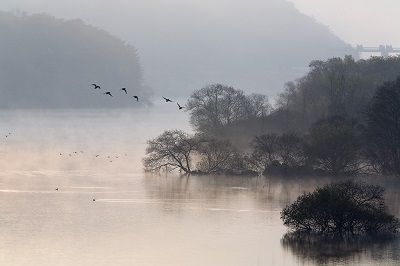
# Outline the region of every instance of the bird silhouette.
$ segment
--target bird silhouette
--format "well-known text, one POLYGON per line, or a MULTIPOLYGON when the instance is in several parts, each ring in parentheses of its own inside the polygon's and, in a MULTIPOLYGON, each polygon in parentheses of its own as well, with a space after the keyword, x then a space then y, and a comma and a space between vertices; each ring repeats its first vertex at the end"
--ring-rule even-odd
POLYGON ((96 158, 100 156, 98 155, 95 156, 96 158))
POLYGON ((126 88, 122 88, 121 90, 125 92, 127 95, 127 91, 126 88))
POLYGON ((97 200, 93 199, 93 203, 94 202, 97 200))
POLYGON ((58 191, 60 189, 57 188, 54 190, 58 191))
POLYGON ((173 101, 163 96, 161 97, 167 102, 173 102, 173 101))
POLYGON ((100 89, 102 88, 98 85, 94 83, 91 85, 94 86, 94 89, 100 89))
POLYGON ((179 110, 183 109, 185 107, 180 106, 179 103, 177 103, 179 110))
POLYGON ((109 91, 102 94, 108 95, 112 97, 114 96, 110 93, 112 92, 110 92, 109 91))
POLYGON ((135 95, 135 96, 132 97, 135 98, 137 102, 139 101, 139 97, 135 95))

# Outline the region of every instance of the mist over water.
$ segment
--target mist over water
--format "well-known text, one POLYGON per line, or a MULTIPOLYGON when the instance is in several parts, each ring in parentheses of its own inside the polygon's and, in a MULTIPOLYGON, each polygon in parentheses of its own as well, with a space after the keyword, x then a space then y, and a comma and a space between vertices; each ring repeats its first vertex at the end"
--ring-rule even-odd
MULTIPOLYGON (((176 106, 172 104, 149 110, 106 110, 8 111, 1 114, 2 126, 0 135, 13 134, 1 140, 0 172, 0 234, 2 238, 0 245, 0 265, 299 265, 316 265, 322 263, 339 262, 343 265, 357 265, 374 264, 397 265, 399 258, 400 244, 398 240, 385 244, 359 247, 330 257, 316 251, 310 254, 309 250, 281 242, 286 230, 279 218, 281 209, 302 193, 330 181, 326 178, 309 179, 305 178, 262 178, 210 176, 145 175, 142 170, 141 158, 144 154, 147 140, 160 134, 162 130, 178 128, 190 131, 187 114, 175 110, 176 106)), ((399 215, 399 180, 387 178, 377 181, 388 188, 387 195, 390 211, 399 215)))
POLYGON ((111 169, 117 166, 121 171, 132 172, 141 172, 142 167, 141 160, 144 154, 147 140, 155 137, 164 129, 182 128, 190 131, 187 114, 183 112, 177 112, 175 104, 147 109, 121 109, 109 110, 103 109, 83 110, 35 110, 3 111, 0 117, 2 121, 2 147, 1 152, 3 158, 0 162, 2 170, 80 170, 97 168, 106 169, 111 169), (10 137, 4 138, 7 133, 12 133, 10 137), (111 158, 113 164, 109 163, 111 158))

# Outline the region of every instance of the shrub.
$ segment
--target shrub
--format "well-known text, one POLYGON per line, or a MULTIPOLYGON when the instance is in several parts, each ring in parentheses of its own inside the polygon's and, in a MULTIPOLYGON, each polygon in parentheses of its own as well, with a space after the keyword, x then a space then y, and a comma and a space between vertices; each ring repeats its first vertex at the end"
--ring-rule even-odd
POLYGON ((284 224, 292 230, 300 232, 310 232, 325 235, 337 235, 341 236, 356 235, 367 235, 385 233, 394 233, 398 232, 400 225, 399 220, 393 216, 387 213, 383 196, 384 189, 380 186, 370 185, 350 181, 328 184, 321 188, 317 188, 314 192, 301 195, 294 203, 285 207, 281 213, 281 218, 284 224))

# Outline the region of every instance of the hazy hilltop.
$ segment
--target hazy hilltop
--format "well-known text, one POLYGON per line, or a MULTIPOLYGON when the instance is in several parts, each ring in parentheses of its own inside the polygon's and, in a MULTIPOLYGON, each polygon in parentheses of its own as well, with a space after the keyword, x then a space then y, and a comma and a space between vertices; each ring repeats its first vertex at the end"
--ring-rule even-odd
POLYGON ((331 32, 329 28, 318 23, 314 19, 299 12, 292 3, 286 0, 173 0, 166 1, 156 0, 116 0, 110 1, 76 0, 63 1, 43 0, 3 0, 0 7, 6 9, 19 8, 28 12, 45 12, 63 18, 80 18, 92 25, 98 26, 119 37, 132 43, 137 47, 143 65, 145 81, 158 93, 167 94, 172 97, 189 95, 192 91, 210 83, 225 83, 247 91, 255 91, 274 95, 281 90, 285 82, 300 77, 308 71, 308 64, 315 59, 321 60, 335 56, 341 56, 355 52, 350 46, 331 32))
POLYGON ((135 48, 104 31, 88 25, 79 20, 60 20, 44 14, 34 15, 15 14, 0 12, 0 33, 2 37, 0 43, 0 87, 1 93, 0 108, 41 108, 45 107, 70 108, 119 107, 133 106, 137 105, 132 98, 128 99, 121 94, 120 88, 125 87, 143 97, 148 99, 150 92, 142 83, 142 71, 135 48), (114 98, 101 94, 106 90, 111 90, 115 92, 114 98), (103 90, 94 90, 90 84, 97 83, 102 86, 103 90))
POLYGON ((180 3, 175 8, 181 12, 174 11, 174 6, 165 4, 158 8, 165 11, 152 22, 148 21, 144 23, 145 27, 151 34, 137 28, 135 32, 140 50, 143 55, 147 77, 156 90, 168 90, 172 93, 188 93, 193 89, 199 88, 207 83, 222 82, 249 91, 255 91, 273 95, 280 90, 285 82, 301 76, 307 71, 308 64, 315 59, 322 59, 354 53, 351 47, 332 33, 329 28, 302 14, 289 2, 281 0, 257 1, 230 1, 220 0, 215 2, 220 8, 212 10, 202 6, 195 8, 191 5, 180 3))

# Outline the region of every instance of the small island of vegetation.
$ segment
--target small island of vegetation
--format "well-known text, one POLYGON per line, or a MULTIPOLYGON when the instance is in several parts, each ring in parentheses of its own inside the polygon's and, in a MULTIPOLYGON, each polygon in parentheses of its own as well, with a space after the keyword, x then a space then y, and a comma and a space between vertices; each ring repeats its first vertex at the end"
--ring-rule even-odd
POLYGON ((312 233, 318 235, 337 237, 352 237, 362 235, 396 234, 400 228, 400 221, 392 215, 388 214, 383 195, 384 189, 380 186, 354 182, 355 181, 345 181, 343 182, 333 183, 317 189, 311 193, 306 193, 298 197, 295 202, 285 207, 281 213, 281 218, 284 224, 289 227, 292 231, 299 233, 312 233))

